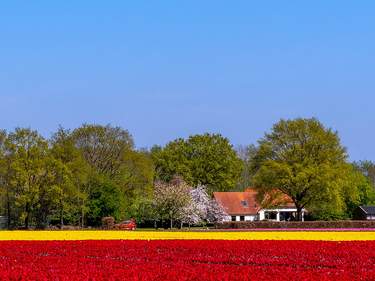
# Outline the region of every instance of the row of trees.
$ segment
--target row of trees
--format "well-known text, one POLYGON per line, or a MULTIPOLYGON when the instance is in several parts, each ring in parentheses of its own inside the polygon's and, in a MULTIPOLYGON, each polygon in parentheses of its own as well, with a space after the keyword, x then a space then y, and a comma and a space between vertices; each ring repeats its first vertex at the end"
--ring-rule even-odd
POLYGON ((134 216, 138 220, 153 218, 159 220, 192 223, 211 221, 212 212, 221 213, 213 204, 210 197, 214 191, 242 190, 249 186, 255 186, 262 194, 274 188, 291 197, 299 211, 306 207, 315 218, 324 219, 350 218, 357 205, 374 203, 375 165, 371 162, 349 163, 346 151, 341 144, 337 132, 327 129, 316 119, 280 120, 256 145, 238 148, 237 152, 227 139, 218 134, 195 135, 185 139, 177 139, 162 147, 156 146, 148 150, 136 150, 132 137, 127 130, 117 127, 86 124, 72 131, 61 128, 48 140, 31 129, 19 128, 12 132, 0 131, 0 214, 7 215, 9 227, 43 227, 50 224, 92 226, 98 226, 102 217, 113 216, 118 220, 134 216), (205 217, 200 209, 197 216, 194 194, 198 194, 212 211, 205 217), (172 184, 177 175, 185 184, 172 184), (181 204, 177 204, 177 197, 181 199, 181 204))
POLYGON ((90 125, 84 125, 78 129, 71 131, 60 128, 48 141, 35 131, 19 128, 8 134, 2 130, 0 137, 0 162, 1 212, 7 216, 9 227, 23 227, 27 228, 31 225, 42 228, 49 224, 98 225, 102 217, 106 215, 112 215, 118 218, 131 216, 138 198, 152 195, 154 173, 152 161, 147 153, 135 150, 132 138, 128 132, 118 127, 90 125))

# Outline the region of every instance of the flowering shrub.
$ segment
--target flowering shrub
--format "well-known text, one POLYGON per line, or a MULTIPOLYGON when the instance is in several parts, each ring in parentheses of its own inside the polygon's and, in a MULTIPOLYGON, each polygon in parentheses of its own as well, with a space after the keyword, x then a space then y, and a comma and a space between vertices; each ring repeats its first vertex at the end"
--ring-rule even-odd
POLYGON ((189 224, 196 224, 215 223, 219 222, 220 224, 228 215, 225 211, 223 207, 216 202, 216 200, 210 198, 208 194, 205 186, 200 185, 195 188, 190 190, 190 194, 191 198, 190 202, 183 211, 184 216, 182 218, 182 222, 189 224))
POLYGON ((375 241, 357 242, 292 241, 244 241, 180 240, 158 241, 121 241, 116 241, 4 241, 0 242, 0 280, 154 280, 312 280, 375 280, 375 241))

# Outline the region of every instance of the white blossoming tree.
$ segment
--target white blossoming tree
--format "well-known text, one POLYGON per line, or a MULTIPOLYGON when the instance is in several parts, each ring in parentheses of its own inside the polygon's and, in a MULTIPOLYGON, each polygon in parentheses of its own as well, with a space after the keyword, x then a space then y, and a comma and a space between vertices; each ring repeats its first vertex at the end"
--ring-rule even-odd
POLYGON ((190 196, 191 187, 187 185, 184 181, 178 179, 169 183, 165 183, 159 182, 155 183, 154 194, 154 198, 153 205, 154 211, 158 218, 162 220, 170 220, 170 227, 173 228, 173 221, 182 221, 186 215, 185 216, 185 211, 191 204, 191 194, 190 196))
POLYGON ((207 221, 210 223, 218 223, 223 222, 228 215, 223 207, 214 200, 211 200, 209 205, 209 209, 207 215, 207 221))
POLYGON ((206 187, 202 185, 200 185, 190 191, 191 197, 190 204, 185 210, 184 222, 189 224, 197 224, 214 223, 223 221, 227 215, 225 211, 215 200, 211 199, 207 192, 206 187))
POLYGON ((205 186, 200 185, 194 189, 188 185, 181 179, 177 178, 169 183, 165 183, 159 182, 155 184, 153 205, 155 213, 160 220, 169 220, 171 229, 173 226, 173 222, 179 221, 181 224, 195 225, 199 225, 209 223, 221 222, 227 215, 222 207, 216 203, 216 201, 211 199, 206 190, 205 186))

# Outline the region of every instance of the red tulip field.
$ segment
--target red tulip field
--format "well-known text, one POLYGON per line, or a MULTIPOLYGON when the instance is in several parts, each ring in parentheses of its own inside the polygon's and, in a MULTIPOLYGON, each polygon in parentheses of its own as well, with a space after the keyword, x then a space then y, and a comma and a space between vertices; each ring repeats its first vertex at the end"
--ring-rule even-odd
POLYGON ((183 240, 124 241, 119 240, 107 241, 0 241, 0 280, 146 280, 329 280, 375 280, 375 241, 337 242, 315 241, 261 241, 183 240))

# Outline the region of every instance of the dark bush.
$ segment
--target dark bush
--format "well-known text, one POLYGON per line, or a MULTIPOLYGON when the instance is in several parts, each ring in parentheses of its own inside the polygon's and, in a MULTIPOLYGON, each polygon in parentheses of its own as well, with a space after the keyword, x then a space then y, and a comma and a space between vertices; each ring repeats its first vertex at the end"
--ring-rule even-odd
POLYGON ((341 228, 345 229, 356 228, 375 228, 375 221, 362 221, 345 220, 341 221, 321 221, 289 222, 263 221, 247 222, 231 222, 219 223, 215 225, 216 228, 221 229, 276 229, 310 229, 319 228, 323 229, 336 228, 340 229, 341 228))
POLYGON ((102 220, 102 228, 105 229, 110 230, 108 229, 113 229, 115 225, 115 219, 112 217, 103 217, 102 220))

